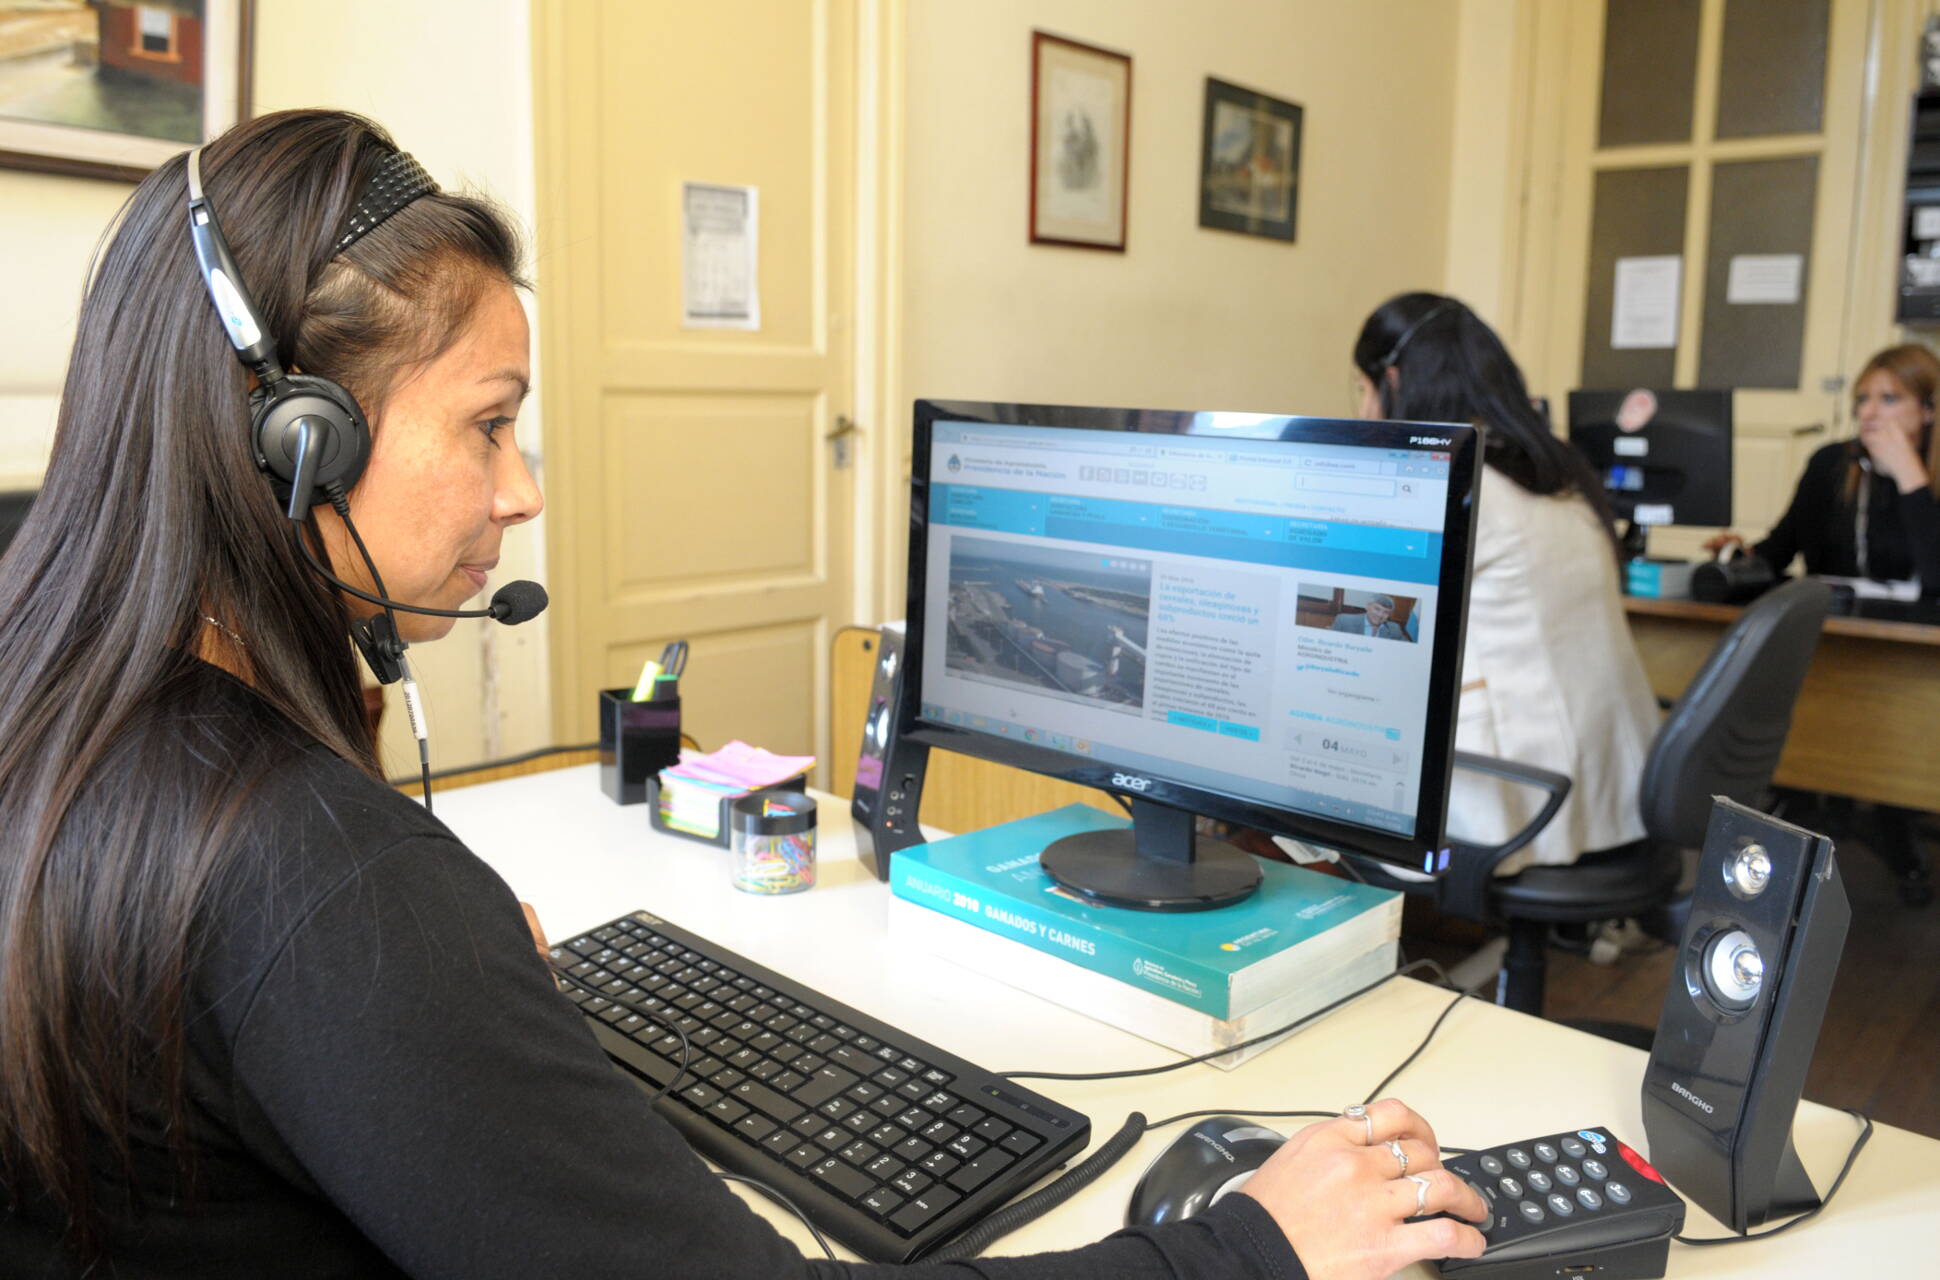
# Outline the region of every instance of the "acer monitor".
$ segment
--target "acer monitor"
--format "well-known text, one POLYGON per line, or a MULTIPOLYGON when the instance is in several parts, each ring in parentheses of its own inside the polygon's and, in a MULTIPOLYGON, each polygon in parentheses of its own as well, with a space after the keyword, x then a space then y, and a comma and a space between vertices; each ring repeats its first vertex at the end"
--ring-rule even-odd
POLYGON ((902 700, 897 732, 912 740, 1114 792, 1129 807, 1131 828, 1066 837, 1039 852, 1045 870, 1063 887, 1096 902, 1166 911, 1206 909, 1245 898, 1260 882, 1255 859, 1194 829, 1197 814, 1435 873, 1447 866, 1443 841, 1471 553, 1479 433, 1468 427, 1222 412, 1168 411, 926 400, 915 403, 905 669, 915 692, 902 700))

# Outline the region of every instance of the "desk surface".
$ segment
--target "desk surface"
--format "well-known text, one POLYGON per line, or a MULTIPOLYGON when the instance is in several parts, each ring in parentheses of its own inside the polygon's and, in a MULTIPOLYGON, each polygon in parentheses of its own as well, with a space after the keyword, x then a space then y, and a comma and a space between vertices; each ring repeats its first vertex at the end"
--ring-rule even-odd
MULTIPOLYGON (((846 802, 822 796, 818 887, 791 897, 761 898, 731 889, 726 851, 652 831, 644 806, 614 806, 598 789, 596 767, 583 766, 444 792, 437 796, 436 815, 536 907, 552 938, 565 937, 643 907, 994 1070, 1101 1070, 1162 1064, 1177 1055, 992 980, 946 964, 914 965, 890 951, 884 932, 888 890, 856 862, 846 802)), ((1449 1017, 1431 1046, 1391 1089, 1428 1117, 1445 1144, 1477 1146, 1587 1125, 1603 1126, 1644 1149, 1639 1090, 1642 1052, 1471 1000, 1449 1017)), ((1430 985, 1399 978, 1229 1073, 1202 1065, 1132 1081, 1028 1083, 1092 1116, 1094 1143, 1108 1137, 1134 1109, 1154 1119, 1206 1107, 1334 1110, 1358 1099, 1412 1050, 1451 996, 1430 985)), ((1775 1240, 1704 1249, 1673 1245, 1669 1276, 1906 1274, 1932 1263, 1932 1229, 1940 1202, 1940 1142, 1881 1125, 1836 1201, 1820 1218, 1775 1240)), ((1119 1228, 1131 1189, 1148 1162, 1182 1131, 1178 1125, 1148 1135, 1118 1165, 1063 1207, 997 1243, 992 1253, 1011 1254, 1074 1247, 1119 1228)), ((1816 1186, 1826 1188, 1856 1133, 1846 1114, 1808 1103, 1800 1108, 1796 1137, 1816 1186)), ((743 1197, 811 1254, 816 1246, 794 1221, 750 1192, 743 1197)), ((1717 1223, 1693 1207, 1686 1232, 1719 1235, 1717 1223)), ((1288 1131, 1304 1121, 1262 1121, 1288 1131)))

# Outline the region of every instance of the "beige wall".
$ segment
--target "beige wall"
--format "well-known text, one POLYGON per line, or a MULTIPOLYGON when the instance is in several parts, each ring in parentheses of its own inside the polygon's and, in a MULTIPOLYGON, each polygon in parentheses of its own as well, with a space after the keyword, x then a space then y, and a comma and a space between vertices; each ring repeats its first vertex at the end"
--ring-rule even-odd
MULTIPOLYGON (((900 384, 906 395, 1138 406, 1349 414, 1350 346, 1367 312, 1404 288, 1440 288, 1444 278, 1459 6, 1418 0, 1210 0, 1192 5, 1085 0, 982 0, 974 4, 912 2, 907 9, 900 384), (1121 254, 1027 243, 1030 33, 1035 28, 1133 55, 1128 252, 1121 254), (1305 106, 1297 242, 1292 244, 1198 227, 1197 192, 1204 80, 1209 75, 1305 106)), ((877 604, 884 615, 900 611, 904 467, 889 467, 882 483, 885 571, 877 604)), ((907 431, 907 405, 889 432, 907 431)))
MULTIPOLYGON (((493 194, 529 229, 534 205, 528 7, 524 0, 343 0, 327 5, 288 0, 258 0, 254 104, 258 112, 317 105, 350 108, 376 117, 444 184, 466 184, 493 194)), ((0 242, 8 245, 0 312, 0 487, 36 483, 44 465, 88 261, 96 242, 130 189, 127 185, 0 170, 0 242)), ((446 641, 412 650, 430 716, 434 766, 447 767, 544 744, 550 736, 546 673, 546 619, 512 630, 481 621, 461 622, 446 641)), ((542 521, 508 535, 496 581, 543 575, 542 521)), ((386 765, 397 773, 415 769, 416 755, 394 690, 384 735, 386 765)), ((520 416, 520 443, 537 458, 542 388, 520 416)))

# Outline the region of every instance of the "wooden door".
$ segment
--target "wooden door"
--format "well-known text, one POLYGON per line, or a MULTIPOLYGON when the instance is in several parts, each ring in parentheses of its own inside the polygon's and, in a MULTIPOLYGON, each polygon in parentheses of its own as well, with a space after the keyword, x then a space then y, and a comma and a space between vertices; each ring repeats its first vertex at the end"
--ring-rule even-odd
POLYGON ((850 613, 854 491, 846 440, 830 440, 852 412, 854 0, 716 0, 704 5, 631 0, 540 0, 535 12, 538 135, 540 344, 548 390, 548 563, 558 602, 553 637, 555 732, 565 741, 594 735, 596 689, 627 684, 668 639, 688 639, 692 654, 682 688, 684 729, 710 749, 734 737, 782 752, 811 753, 826 739, 828 638, 850 613), (757 189, 759 328, 695 328, 684 319, 682 190, 687 181, 757 189))
MULTIPOLYGON (((1533 191, 1537 206, 1553 201, 1553 222, 1532 224, 1531 272, 1528 288, 1547 294, 1530 308, 1547 322, 1528 352, 1533 380, 1561 409, 1564 392, 1582 386, 1734 387, 1734 526, 1755 538, 1783 513, 1809 451, 1850 429, 1845 337, 1867 44, 1867 0, 1590 0, 1542 9, 1534 82, 1562 121, 1552 193, 1533 191), (1675 344, 1660 349, 1614 350, 1611 338, 1615 260, 1672 255, 1681 261, 1675 344), (1784 297, 1785 259, 1797 259, 1796 302, 1754 300, 1784 297), (1756 279, 1758 268, 1780 267, 1776 291, 1756 279)), ((1709 529, 1666 528, 1652 533, 1653 554, 1694 555, 1709 529)))

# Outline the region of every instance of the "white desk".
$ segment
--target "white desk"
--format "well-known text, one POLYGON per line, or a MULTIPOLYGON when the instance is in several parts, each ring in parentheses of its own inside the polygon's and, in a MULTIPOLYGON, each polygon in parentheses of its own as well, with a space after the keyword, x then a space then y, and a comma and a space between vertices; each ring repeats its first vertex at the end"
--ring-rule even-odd
MULTIPOLYGON (((893 952, 884 934, 888 890, 856 862, 846 802, 821 796, 819 884, 810 892, 776 899, 743 894, 730 887, 727 851, 652 831, 645 806, 616 807, 600 791, 591 765, 438 793, 436 814, 535 907, 554 941, 643 907, 992 1070, 1090 1070, 1153 1065, 1176 1058, 1168 1051, 962 969, 893 952)), ((1586 1125, 1603 1126, 1644 1150, 1639 1093, 1643 1052, 1472 1000, 1451 1015, 1429 1048, 1390 1090, 1428 1118, 1445 1144, 1474 1147, 1586 1125)), ((1359 1099, 1416 1045, 1450 996, 1436 987, 1404 979, 1385 985, 1231 1073, 1201 1065, 1131 1082, 1023 1082, 1090 1115, 1095 1143, 1109 1136, 1133 1109, 1155 1119, 1202 1107, 1334 1110, 1359 1099)), ((1773 1240, 1710 1248, 1672 1247, 1669 1276, 1940 1275, 1940 1142, 1880 1125, 1836 1202, 1817 1219, 1773 1240)), ((1071 1248, 1119 1228, 1130 1191, 1149 1160, 1184 1129, 1177 1125, 1148 1135, 1114 1168, 1060 1209, 997 1243, 996 1254, 1071 1248)), ((1828 1187, 1857 1130, 1845 1113, 1808 1103, 1801 1108, 1796 1132, 1802 1158, 1820 1191, 1828 1187)), ((753 1205, 812 1254, 816 1247, 797 1223, 751 1192, 753 1205)), ((1692 1207, 1686 1234, 1724 1234, 1710 1216, 1692 1207)), ((1305 1122, 1265 1120, 1284 1131, 1305 1122)))

